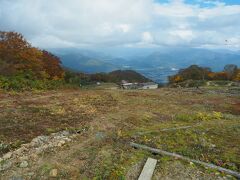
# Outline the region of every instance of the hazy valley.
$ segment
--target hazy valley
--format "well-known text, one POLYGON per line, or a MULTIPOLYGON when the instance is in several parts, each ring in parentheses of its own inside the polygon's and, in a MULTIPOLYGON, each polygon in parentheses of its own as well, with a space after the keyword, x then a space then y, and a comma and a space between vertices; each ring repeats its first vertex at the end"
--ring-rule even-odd
POLYGON ((168 83, 168 76, 174 75, 181 69, 189 66, 194 64, 205 67, 209 67, 215 71, 221 71, 226 64, 235 64, 240 66, 240 52, 232 51, 227 51, 186 48, 168 48, 167 50, 155 49, 148 50, 148 51, 139 53, 142 49, 133 49, 134 53, 123 52, 122 56, 119 56, 120 52, 117 51, 110 55, 105 52, 100 52, 88 50, 74 49, 59 49, 49 50, 55 53, 61 57, 62 62, 64 66, 76 71, 79 71, 87 73, 106 72, 110 72, 119 69, 125 70, 128 69, 134 70, 144 75, 150 79, 159 83, 168 83))

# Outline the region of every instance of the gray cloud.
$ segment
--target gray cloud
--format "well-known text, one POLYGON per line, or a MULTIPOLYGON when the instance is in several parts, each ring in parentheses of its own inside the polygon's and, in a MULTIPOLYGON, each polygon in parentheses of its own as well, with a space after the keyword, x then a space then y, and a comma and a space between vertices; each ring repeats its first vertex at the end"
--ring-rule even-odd
POLYGON ((153 0, 118 0, 114 1, 110 0, 50 0, 0 0, 0 29, 7 31, 17 31, 23 33, 32 44, 42 48, 75 47, 130 46, 136 46, 145 47, 171 45, 175 46, 182 45, 204 47, 224 47, 232 49, 240 49, 240 5, 227 5, 216 1, 212 7, 203 7, 197 4, 193 5, 187 4, 182 0, 173 0, 168 3, 158 3, 153 0), (229 42, 228 46, 224 46, 226 38, 229 42))

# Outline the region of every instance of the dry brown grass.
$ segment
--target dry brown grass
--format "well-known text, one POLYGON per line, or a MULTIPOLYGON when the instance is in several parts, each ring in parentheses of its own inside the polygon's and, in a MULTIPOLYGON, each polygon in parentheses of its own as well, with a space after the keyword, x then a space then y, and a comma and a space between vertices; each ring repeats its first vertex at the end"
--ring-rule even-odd
MULTIPOLYGON (((88 131, 81 135, 78 140, 55 153, 45 154, 31 169, 36 172, 36 177, 48 178, 49 169, 55 167, 61 170, 58 178, 73 179, 95 178, 100 179, 123 179, 126 175, 130 178, 129 170, 135 167, 146 158, 153 155, 133 149, 127 144, 132 141, 178 153, 194 158, 213 163, 230 169, 240 171, 240 150, 238 146, 239 142, 240 128, 239 105, 240 101, 239 96, 228 96, 228 94, 217 94, 205 92, 199 93, 193 90, 189 91, 178 89, 165 89, 142 91, 100 90, 67 90, 30 93, 9 94, 0 92, 0 129, 0 141, 6 144, 12 144, 11 148, 15 148, 23 142, 28 142, 35 136, 65 129, 77 129, 83 127, 88 127, 88 131), (195 125, 200 123, 200 125, 189 129, 161 132, 161 129, 195 125), (219 117, 214 111, 221 112, 219 117)), ((215 177, 215 173, 196 166, 192 167, 184 162, 180 169, 187 169, 191 174, 198 173, 197 178, 215 177)), ((174 168, 170 161, 174 164, 174 160, 163 157, 155 156, 161 160, 161 166, 158 166, 156 174, 164 172, 166 178, 168 173, 174 173, 174 168)), ((187 177, 185 173, 182 178, 187 177)))

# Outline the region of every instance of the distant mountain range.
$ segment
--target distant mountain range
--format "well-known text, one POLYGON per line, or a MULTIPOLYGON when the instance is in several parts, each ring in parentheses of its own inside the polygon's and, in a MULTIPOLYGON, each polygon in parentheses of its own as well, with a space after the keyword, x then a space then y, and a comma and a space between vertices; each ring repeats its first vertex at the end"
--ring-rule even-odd
POLYGON ((179 69, 187 67, 194 64, 206 67, 210 67, 214 71, 221 71, 226 64, 235 64, 240 66, 240 52, 236 52, 221 50, 212 50, 193 48, 169 48, 164 50, 160 49, 156 49, 152 52, 148 51, 139 53, 140 50, 138 49, 135 54, 131 52, 131 56, 124 54, 120 57, 119 56, 109 55, 105 53, 97 52, 89 50, 69 49, 57 49, 51 50, 60 57, 64 66, 70 68, 74 70, 83 72, 87 73, 106 72, 110 72, 119 69, 130 69, 135 70, 141 73, 147 77, 155 81, 163 83, 167 81, 167 76, 175 74, 179 69))
POLYGON ((64 66, 74 70, 76 71, 80 71, 86 73, 107 72, 110 72, 119 69, 121 69, 121 67, 115 65, 104 61, 96 58, 92 58, 81 54, 67 54, 65 55, 61 55, 60 57, 64 66))
POLYGON ((223 67, 227 64, 235 64, 239 66, 240 66, 240 53, 228 52, 222 52, 212 51, 204 49, 195 49, 191 48, 191 49, 182 48, 180 49, 171 49, 167 51, 161 52, 163 51, 155 52, 145 57, 132 61, 134 66, 139 68, 146 67, 151 68, 156 67, 160 67, 165 68, 167 67, 179 69, 180 68, 184 68, 190 65, 194 64, 202 66, 210 67, 211 68, 215 71, 219 71, 223 69, 223 67))

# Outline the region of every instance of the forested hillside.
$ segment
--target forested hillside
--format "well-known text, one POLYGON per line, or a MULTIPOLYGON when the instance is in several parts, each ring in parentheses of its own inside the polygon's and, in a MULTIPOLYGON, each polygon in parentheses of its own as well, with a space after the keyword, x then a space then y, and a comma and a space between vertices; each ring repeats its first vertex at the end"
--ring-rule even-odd
POLYGON ((62 79, 64 75, 64 72, 62 68, 60 59, 49 52, 31 46, 31 44, 27 42, 21 34, 13 32, 0 32, 0 75, 7 76, 11 76, 16 75, 22 73, 29 73, 31 72, 34 78, 41 79, 62 79))
POLYGON ((76 73, 69 71, 66 72, 65 78, 66 82, 71 83, 79 84, 84 85, 93 83, 98 82, 103 82, 107 83, 107 82, 120 84, 122 80, 124 80, 128 82, 136 82, 140 83, 145 82, 150 82, 151 80, 136 72, 131 70, 116 70, 118 71, 113 71, 109 73, 100 73, 90 74, 80 73, 76 73))
POLYGON ((44 89, 49 89, 58 88, 67 85, 67 86, 71 85, 79 87, 81 85, 86 85, 98 82, 111 82, 118 83, 122 80, 126 80, 130 82, 145 82, 151 81, 140 74, 136 72, 131 70, 121 71, 114 71, 110 73, 104 73, 88 74, 80 72, 75 72, 71 70, 64 68, 61 62, 60 58, 49 52, 45 50, 42 50, 32 46, 20 33, 14 32, 6 32, 0 31, 0 89, 11 90, 21 90, 44 89))
POLYGON ((29 89, 36 88, 38 89, 49 88, 58 84, 63 80, 64 76, 64 71, 61 66, 61 62, 59 58, 49 52, 34 47, 28 42, 24 38, 21 34, 14 32, 5 32, 1 31, 0 34, 0 88, 7 89, 29 89))

